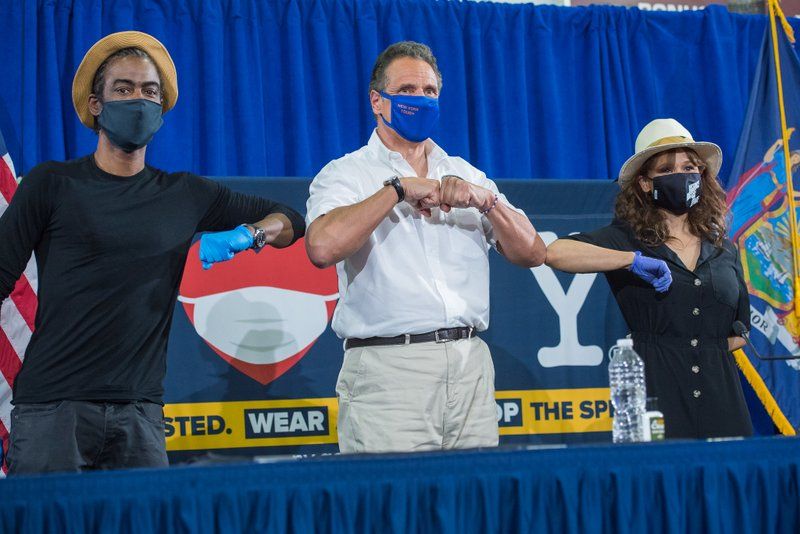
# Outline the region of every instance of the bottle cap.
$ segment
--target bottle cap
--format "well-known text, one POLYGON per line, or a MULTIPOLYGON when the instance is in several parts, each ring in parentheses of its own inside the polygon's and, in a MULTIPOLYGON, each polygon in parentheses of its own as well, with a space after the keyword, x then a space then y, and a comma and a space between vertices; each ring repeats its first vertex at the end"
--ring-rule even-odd
POLYGON ((618 339, 617 344, 620 347, 628 347, 632 348, 633 346, 633 340, 630 338, 624 338, 622 339, 618 339))

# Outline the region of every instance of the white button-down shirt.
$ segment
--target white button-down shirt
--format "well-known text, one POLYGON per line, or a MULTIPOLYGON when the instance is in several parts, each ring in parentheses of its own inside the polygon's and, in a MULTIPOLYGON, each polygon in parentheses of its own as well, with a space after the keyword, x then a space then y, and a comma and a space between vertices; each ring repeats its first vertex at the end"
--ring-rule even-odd
MULTIPOLYGON (((448 214, 434 207, 431 217, 426 217, 404 202, 396 205, 357 252, 336 265, 340 297, 333 317, 332 328, 340 338, 362 338, 423 333, 442 328, 470 326, 482 331, 489 326, 489 274, 488 249, 495 244, 491 223, 475 208, 453 209, 448 214)), ((306 224, 338 207, 351 205, 370 197, 383 187, 384 181, 394 176, 416 176, 415 172, 398 152, 390 151, 374 131, 368 144, 360 149, 326 165, 313 180, 307 205, 306 224)), ((428 178, 440 180, 449 173, 493 191, 503 203, 513 207, 486 176, 461 158, 449 156, 432 141, 428 140, 428 178)))

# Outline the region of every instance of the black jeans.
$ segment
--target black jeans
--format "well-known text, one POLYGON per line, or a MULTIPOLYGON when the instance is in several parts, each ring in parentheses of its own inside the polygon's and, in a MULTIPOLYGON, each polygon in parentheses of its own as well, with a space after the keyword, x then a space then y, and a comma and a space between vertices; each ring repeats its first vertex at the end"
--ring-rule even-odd
POLYGON ((162 405, 146 402, 127 402, 119 403, 64 400, 46 403, 19 404, 12 409, 10 440, 7 458, 10 475, 140 467, 168 467, 165 443, 163 412, 162 405))

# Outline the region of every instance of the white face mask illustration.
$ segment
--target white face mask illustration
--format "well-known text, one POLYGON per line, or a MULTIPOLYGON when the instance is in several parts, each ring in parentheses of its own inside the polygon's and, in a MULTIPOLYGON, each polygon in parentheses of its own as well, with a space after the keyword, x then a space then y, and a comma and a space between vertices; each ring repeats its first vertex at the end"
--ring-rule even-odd
POLYGON ((339 293, 326 296, 276 288, 259 286, 243 288, 196 298, 178 297, 179 301, 194 305, 193 322, 197 333, 207 342, 219 350, 241 361, 253 364, 273 364, 289 358, 310 344, 325 331, 328 320, 326 302, 337 299, 339 293))

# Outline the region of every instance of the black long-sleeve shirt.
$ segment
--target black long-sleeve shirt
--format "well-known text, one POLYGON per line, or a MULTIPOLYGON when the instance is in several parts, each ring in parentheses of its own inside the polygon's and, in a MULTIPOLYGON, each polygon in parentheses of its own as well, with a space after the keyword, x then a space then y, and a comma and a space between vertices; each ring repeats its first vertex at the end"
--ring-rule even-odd
POLYGON ((68 162, 48 162, 37 166, 24 178, 7 210, 0 218, 0 302, 8 297, 33 251, 37 259, 39 303, 35 319, 35 329, 27 349, 25 359, 14 385, 14 403, 47 402, 61 400, 127 401, 142 400, 162 403, 168 335, 182 272, 192 239, 196 232, 226 230, 244 222, 257 222, 270 213, 284 213, 292 222, 295 240, 305 233, 303 218, 289 207, 263 199, 233 192, 213 181, 188 173, 167 173, 149 166, 134 176, 120 177, 99 170, 92 155, 68 162))

